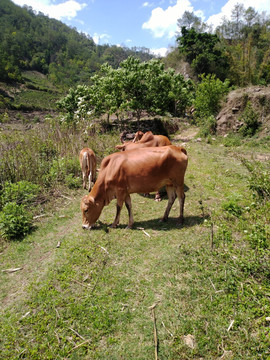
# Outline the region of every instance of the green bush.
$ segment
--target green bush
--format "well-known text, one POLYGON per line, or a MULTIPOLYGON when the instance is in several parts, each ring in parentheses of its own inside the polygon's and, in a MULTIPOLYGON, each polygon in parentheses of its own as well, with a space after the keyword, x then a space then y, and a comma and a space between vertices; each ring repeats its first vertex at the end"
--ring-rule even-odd
POLYGON ((223 142, 225 147, 236 147, 241 145, 242 143, 242 138, 239 134, 229 133, 227 137, 224 137, 224 138, 223 142))
POLYGON ((218 112, 220 108, 221 101, 225 94, 227 94, 229 89, 229 81, 227 80, 223 82, 215 77, 215 75, 210 75, 210 74, 206 76, 204 75, 201 76, 201 82, 199 83, 196 91, 194 104, 195 108, 195 115, 196 121, 200 124, 211 115, 215 116, 218 112))
POLYGON ((68 188, 73 189, 77 189, 81 187, 81 179, 79 177, 75 177, 71 174, 68 174, 65 179, 65 182, 68 188))
POLYGON ((16 203, 18 205, 24 204, 25 205, 30 203, 34 201, 37 197, 40 191, 40 186, 39 186, 28 181, 23 180, 16 183, 6 182, 4 184, 3 188, 1 192, 0 201, 0 209, 7 203, 12 202, 16 203))
POLYGON ((57 159, 53 160, 48 174, 45 174, 43 178, 44 181, 46 186, 50 186, 55 183, 60 182, 66 183, 66 177, 69 175, 74 176, 78 176, 80 173, 80 169, 79 162, 77 158, 59 158, 61 159, 57 159))
POLYGON ((32 226, 32 217, 26 210, 24 205, 19 205, 15 202, 7 202, 0 213, 0 232, 1 236, 9 240, 15 239, 20 239, 27 234, 30 230, 32 226))
POLYGON ((214 135, 216 132, 216 127, 217 123, 215 117, 213 116, 208 116, 210 117, 206 118, 201 127, 199 132, 199 136, 207 138, 209 135, 214 135))
POLYGON ((248 161, 245 159, 241 159, 243 165, 246 167, 250 174, 249 180, 249 187, 253 192, 254 197, 258 198, 260 200, 269 200, 270 198, 270 172, 269 168, 263 166, 263 164, 259 162, 252 162, 248 161))
POLYGON ((244 124, 240 129, 239 131, 242 135, 246 137, 255 135, 260 126, 260 123, 258 119, 259 117, 258 113, 255 112, 250 102, 251 101, 248 101, 244 111, 239 119, 239 120, 243 122, 244 124))

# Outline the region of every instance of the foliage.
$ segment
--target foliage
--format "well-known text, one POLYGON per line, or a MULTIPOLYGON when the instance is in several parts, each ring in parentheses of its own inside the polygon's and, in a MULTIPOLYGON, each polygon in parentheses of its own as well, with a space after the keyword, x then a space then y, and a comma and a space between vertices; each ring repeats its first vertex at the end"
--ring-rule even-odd
POLYGON ((269 201, 270 199, 270 170, 262 164, 259 162, 251 162, 243 158, 241 158, 241 162, 246 168, 249 172, 250 175, 249 180, 249 186, 250 188, 253 192, 254 197, 261 201, 269 201))
POLYGON ((14 202, 18 205, 22 205, 20 204, 26 205, 32 203, 36 198, 40 191, 41 190, 39 185, 31 183, 31 182, 24 180, 14 183, 10 183, 12 182, 7 181, 3 184, 3 188, 1 192, 0 193, 0 210, 6 203, 10 202, 14 202))
POLYGON ((15 202, 9 202, 4 205, 0 214, 0 235, 5 238, 9 240, 19 240, 29 232, 32 226, 32 217, 26 210, 24 205, 19 205, 15 202))
POLYGON ((52 162, 49 169, 48 173, 43 175, 43 179, 44 183, 45 186, 50 187, 58 183, 66 183, 70 185, 70 187, 76 187, 76 181, 72 180, 74 176, 78 176, 80 174, 80 170, 79 163, 77 158, 72 158, 64 157, 66 158, 54 159, 52 162))
POLYGON ((184 54, 188 63, 190 63, 193 68, 198 75, 203 74, 216 74, 217 77, 224 81, 227 76, 228 63, 227 59, 225 55, 225 51, 220 47, 220 41, 219 37, 215 34, 197 32, 193 27, 189 30, 185 27, 181 27, 181 35, 177 39, 179 46, 180 52, 184 54))
POLYGON ((269 57, 270 35, 269 27, 270 19, 265 13, 259 14, 251 7, 245 9, 242 4, 236 4, 232 10, 230 19, 224 17, 214 33, 212 29, 197 16, 193 13, 187 12, 183 14, 182 18, 178 19, 178 26, 180 30, 177 38, 178 46, 180 52, 192 66, 196 74, 214 74, 223 81, 228 78, 232 84, 239 86, 245 86, 249 84, 269 84, 270 78, 270 61, 269 57))
POLYGON ((76 83, 88 82, 89 77, 99 69, 102 63, 107 62, 114 67, 118 67, 120 62, 132 55, 143 60, 148 60, 153 57, 150 53, 148 49, 135 47, 131 49, 114 46, 104 45, 96 45, 92 38, 65 25, 61 22, 54 19, 50 19, 42 13, 35 13, 31 7, 25 6, 22 8, 14 4, 9 0, 1 0, 0 5, 0 80, 5 81, 23 81, 22 76, 22 70, 31 70, 40 72, 47 75, 52 83, 66 87, 72 86, 76 83))
POLYGON ((260 122, 258 120, 259 116, 257 112, 254 110, 250 101, 248 101, 244 110, 239 120, 243 122, 243 126, 239 130, 242 135, 245 136, 252 136, 256 133, 260 126, 260 122))
POLYGON ((241 216, 243 211, 241 207, 236 199, 231 199, 226 202, 225 201, 222 205, 223 210, 224 210, 230 214, 236 217, 240 217, 241 216))
POLYGON ((203 119, 203 121, 199 120, 200 125, 199 136, 206 138, 209 136, 214 135, 216 132, 217 121, 213 115, 203 119))
POLYGON ((108 121, 111 114, 116 114, 118 118, 122 116, 124 112, 129 111, 133 112, 139 121, 144 110, 150 115, 163 115, 169 112, 175 115, 179 115, 184 114, 186 108, 191 102, 193 86, 191 81, 185 81, 181 74, 177 74, 171 69, 165 70, 164 65, 160 60, 152 60, 148 62, 142 62, 134 57, 130 57, 121 63, 119 69, 114 69, 107 64, 103 64, 101 68, 100 75, 95 75, 91 78, 92 86, 79 86, 75 89, 70 89, 69 94, 58 102, 59 108, 66 111, 66 121, 74 123, 86 118, 90 119, 96 116, 100 116, 106 113, 108 121))
POLYGON ((201 77, 201 82, 197 86, 195 94, 194 107, 195 105, 195 117, 197 120, 197 122, 203 124, 205 119, 206 119, 217 114, 220 108, 221 102, 225 94, 227 94, 229 90, 229 83, 228 79, 223 82, 214 75, 207 74, 207 76, 203 75, 201 77))

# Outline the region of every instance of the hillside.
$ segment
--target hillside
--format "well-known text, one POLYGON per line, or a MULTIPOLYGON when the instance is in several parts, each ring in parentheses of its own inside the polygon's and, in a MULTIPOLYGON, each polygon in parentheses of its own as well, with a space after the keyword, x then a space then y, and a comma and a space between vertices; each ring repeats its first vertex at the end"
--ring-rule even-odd
POLYGON ((258 116, 261 124, 260 132, 260 136, 270 136, 270 86, 266 87, 258 86, 250 86, 250 87, 238 89, 230 92, 226 100, 223 104, 222 108, 217 117, 217 134, 226 134, 230 132, 236 132, 240 129, 243 124, 243 120, 241 120, 241 116, 248 102, 252 105, 252 107, 258 116))
POLYGON ((21 7, 16 5, 10 0, 1 0, 0 5, 0 81, 11 82, 15 81, 19 82, 23 82, 22 72, 26 70, 37 71, 47 76, 50 81, 55 85, 65 88, 81 83, 87 83, 92 75, 99 70, 102 63, 107 62, 114 67, 118 67, 119 63, 131 55, 139 58, 142 60, 148 60, 154 57, 150 54, 148 49, 136 47, 131 49, 119 47, 115 45, 96 45, 91 37, 79 32, 75 29, 71 28, 59 21, 48 17, 41 13, 35 13, 31 7, 21 7))

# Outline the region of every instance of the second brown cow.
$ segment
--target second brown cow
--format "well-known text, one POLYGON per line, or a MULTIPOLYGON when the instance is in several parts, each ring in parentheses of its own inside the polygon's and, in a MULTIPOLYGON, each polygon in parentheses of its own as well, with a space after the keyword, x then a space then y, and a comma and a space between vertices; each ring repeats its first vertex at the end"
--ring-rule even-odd
POLYGON ((88 179, 88 189, 90 192, 91 188, 91 183, 96 181, 96 157, 93 150, 89 148, 83 148, 80 153, 79 158, 81 168, 83 177, 83 188, 86 189, 86 183, 88 179))

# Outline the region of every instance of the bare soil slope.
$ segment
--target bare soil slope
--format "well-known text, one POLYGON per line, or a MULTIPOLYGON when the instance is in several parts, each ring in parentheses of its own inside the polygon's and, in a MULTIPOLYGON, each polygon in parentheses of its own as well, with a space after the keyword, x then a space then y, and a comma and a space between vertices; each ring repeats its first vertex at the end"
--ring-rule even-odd
POLYGON ((242 124, 240 118, 248 102, 252 104, 253 109, 259 114, 259 119, 262 124, 260 132, 261 136, 266 136, 270 134, 270 86, 266 87, 262 86, 250 86, 252 87, 238 89, 233 91, 229 93, 226 103, 223 105, 221 110, 217 117, 217 130, 218 134, 225 134, 232 131, 235 132, 240 128, 242 124))

